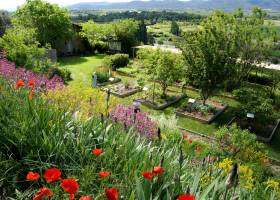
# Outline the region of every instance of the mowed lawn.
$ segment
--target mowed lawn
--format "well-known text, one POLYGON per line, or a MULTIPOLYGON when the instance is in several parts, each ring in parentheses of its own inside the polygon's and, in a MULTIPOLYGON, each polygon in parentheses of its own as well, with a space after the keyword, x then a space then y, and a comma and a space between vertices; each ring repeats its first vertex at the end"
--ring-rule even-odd
MULTIPOLYGON (((60 67, 70 70, 72 79, 69 83, 69 87, 79 87, 81 90, 83 86, 87 88, 91 87, 92 81, 92 73, 102 65, 103 59, 106 55, 99 55, 80 57, 75 57, 63 58, 59 60, 60 67)), ((234 116, 234 108, 238 106, 238 102, 234 100, 228 98, 218 97, 217 96, 212 98, 212 99, 226 103, 230 106, 219 118, 210 124, 203 124, 195 120, 190 119, 181 117, 178 117, 178 125, 189 130, 209 135, 213 135, 215 131, 217 131, 220 126, 226 125, 229 120, 234 116)), ((280 159, 280 150, 279 146, 280 136, 280 129, 271 145, 266 145, 270 156, 280 159)), ((174 110, 185 100, 182 100, 181 102, 162 111, 156 111, 143 106, 142 105, 142 110, 148 112, 153 115, 160 115, 164 113, 166 116, 174 114, 174 110)), ((132 103, 134 99, 141 97, 141 92, 126 98, 121 98, 120 102, 126 105, 128 105, 132 103)), ((186 92, 188 96, 194 98, 198 98, 199 94, 196 92, 191 90, 187 90, 186 92)), ((132 79, 127 77, 118 75, 122 80, 122 81, 126 81, 132 79)), ((174 90, 177 90, 173 87, 170 87, 174 90)))
POLYGON ((91 86, 92 80, 92 73, 100 66, 101 66, 104 56, 105 55, 99 54, 100 55, 89 56, 77 57, 73 57, 63 58, 59 59, 59 63, 60 67, 68 69, 71 73, 71 77, 73 80, 69 82, 70 87, 71 86, 79 86, 77 85, 91 86))

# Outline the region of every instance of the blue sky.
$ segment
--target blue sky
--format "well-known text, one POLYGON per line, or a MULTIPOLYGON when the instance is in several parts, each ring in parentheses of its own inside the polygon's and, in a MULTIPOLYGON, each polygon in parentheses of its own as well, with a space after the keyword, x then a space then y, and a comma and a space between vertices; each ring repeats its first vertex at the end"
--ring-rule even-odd
MULTIPOLYGON (((98 2, 102 1, 117 2, 125 2, 130 0, 47 0, 47 1, 52 3, 56 3, 62 6, 69 5, 81 2, 98 2)), ((15 10, 18 6, 22 5, 25 1, 26 0, 0 0, 0 9, 11 10, 15 10)))

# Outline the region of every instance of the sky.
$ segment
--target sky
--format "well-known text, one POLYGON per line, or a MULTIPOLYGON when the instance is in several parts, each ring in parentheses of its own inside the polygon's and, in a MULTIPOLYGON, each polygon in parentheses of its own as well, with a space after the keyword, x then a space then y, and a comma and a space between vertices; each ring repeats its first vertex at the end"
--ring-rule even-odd
MULTIPOLYGON (((131 0, 46 0, 51 3, 56 3, 62 6, 69 5, 82 2, 98 2, 102 1, 115 2, 126 2, 131 0)), ((16 10, 17 7, 21 5, 26 1, 24 0, 0 0, 0 10, 16 10)))

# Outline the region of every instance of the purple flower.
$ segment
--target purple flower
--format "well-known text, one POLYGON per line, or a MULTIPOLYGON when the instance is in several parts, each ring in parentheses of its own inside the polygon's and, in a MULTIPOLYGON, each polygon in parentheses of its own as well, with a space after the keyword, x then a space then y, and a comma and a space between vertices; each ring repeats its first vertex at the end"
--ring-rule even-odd
POLYGON ((116 122, 123 125, 123 126, 133 128, 142 136, 152 139, 156 137, 157 137, 157 128, 156 123, 153 122, 150 118, 147 113, 141 112, 134 113, 134 106, 128 106, 128 107, 121 105, 117 106, 114 110, 110 112, 110 118, 116 122))
POLYGON ((59 76, 55 76, 51 79, 48 79, 48 75, 47 74, 43 74, 35 73, 30 70, 27 70, 23 68, 16 68, 16 67, 15 63, 9 61, 5 58, 0 58, 0 76, 10 81, 22 80, 25 82, 27 82, 31 80, 34 81, 37 90, 46 91, 63 87, 63 81, 59 76))

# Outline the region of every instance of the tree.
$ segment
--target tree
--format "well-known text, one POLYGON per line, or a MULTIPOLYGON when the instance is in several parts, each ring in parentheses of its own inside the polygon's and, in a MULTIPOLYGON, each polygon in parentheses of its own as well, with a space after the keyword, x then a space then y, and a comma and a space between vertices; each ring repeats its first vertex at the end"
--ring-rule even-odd
POLYGON ((41 47, 40 43, 36 40, 37 36, 36 30, 35 29, 14 27, 15 28, 8 29, 2 38, 0 38, 0 47, 5 49, 8 59, 14 61, 17 65, 18 66, 24 66, 25 68, 34 69, 35 67, 39 69, 39 70, 43 70, 44 69, 40 69, 45 67, 49 64, 46 59, 43 59, 47 48, 41 47))
POLYGON ((187 81, 190 85, 200 89, 200 94, 205 106, 206 101, 210 96, 214 95, 216 90, 222 87, 224 82, 229 75, 237 57, 237 53, 235 52, 234 43, 231 41, 234 35, 231 30, 232 28, 230 25, 231 18, 221 12, 217 12, 208 18, 203 24, 201 28, 192 32, 189 32, 185 35, 182 46, 183 53, 187 65, 186 76, 187 81), (230 24, 227 27, 226 24, 230 24))
POLYGON ((0 36, 2 36, 5 32, 7 28, 11 25, 11 21, 9 13, 5 11, 0 11, 0 36))
POLYGON ((180 29, 178 24, 174 21, 171 22, 171 27, 170 32, 174 35, 179 36, 180 34, 180 29))
MULTIPOLYGON (((169 86, 181 78, 183 69, 183 59, 181 56, 167 51, 147 49, 143 49, 138 51, 137 55, 143 62, 145 69, 145 73, 154 84, 154 88, 155 90, 155 83, 157 82, 159 83, 161 87, 162 97, 165 98, 166 96, 166 91, 168 87, 169 86)), ((153 92, 153 102, 155 97, 154 96, 154 90, 153 92)))
POLYGON ((48 3, 42 0, 27 0, 25 4, 17 10, 15 14, 15 18, 13 22, 14 25, 22 27, 31 28, 35 29, 37 33, 37 38, 41 45, 50 44, 54 48, 59 48, 64 46, 65 41, 69 39, 72 35, 72 24, 67 10, 56 5, 48 3))
POLYGON ((272 24, 266 24, 264 20, 267 14, 259 8, 254 8, 250 16, 245 16, 242 11, 239 10, 233 14, 233 31, 235 32, 235 36, 232 42, 236 43, 236 52, 238 52, 238 60, 236 60, 235 69, 235 74, 231 77, 233 78, 232 83, 238 86, 242 80, 246 79, 250 73, 256 66, 261 64, 268 59, 275 44, 276 39, 277 35, 275 30, 272 24))
POLYGON ((92 46, 95 46, 95 44, 101 41, 106 42, 112 41, 116 40, 121 42, 122 46, 122 51, 125 53, 130 53, 131 51, 131 47, 137 44, 138 40, 137 41, 137 37, 139 34, 140 26, 138 21, 127 19, 125 20, 120 20, 105 24, 99 24, 92 21, 87 22, 82 25, 82 30, 81 34, 82 36, 87 38, 92 46))

